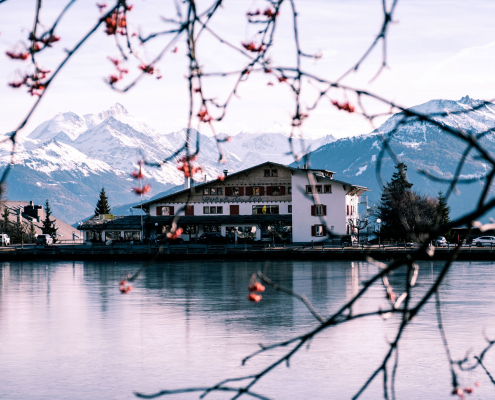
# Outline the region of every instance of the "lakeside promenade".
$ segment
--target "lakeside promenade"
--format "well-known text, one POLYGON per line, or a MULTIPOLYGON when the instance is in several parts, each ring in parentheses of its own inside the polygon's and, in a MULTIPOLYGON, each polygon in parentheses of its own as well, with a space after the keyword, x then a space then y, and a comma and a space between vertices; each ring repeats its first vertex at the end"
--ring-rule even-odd
MULTIPOLYGON (((364 261, 368 257, 383 261, 395 259, 414 254, 418 248, 399 244, 346 247, 335 245, 309 245, 303 246, 289 245, 272 247, 268 244, 244 245, 213 245, 209 246, 196 244, 167 246, 118 244, 114 245, 98 245, 68 244, 47 246, 21 245, 0 248, 0 262, 15 261, 56 260, 81 261, 147 261, 230 260, 343 260, 364 261)), ((484 247, 462 246, 456 260, 469 261, 495 261, 495 247, 484 247)), ((435 248, 432 256, 424 256, 419 259, 425 260, 443 260, 449 258, 455 248, 452 246, 435 248)))

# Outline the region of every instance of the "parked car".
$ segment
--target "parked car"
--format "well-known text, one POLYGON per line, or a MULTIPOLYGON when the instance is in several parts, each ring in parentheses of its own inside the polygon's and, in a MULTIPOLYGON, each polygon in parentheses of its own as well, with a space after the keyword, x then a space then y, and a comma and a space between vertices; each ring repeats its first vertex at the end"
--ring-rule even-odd
POLYGON ((164 244, 173 245, 179 245, 184 243, 184 240, 181 238, 180 237, 175 239, 168 238, 166 234, 159 234, 155 239, 156 243, 160 245, 166 245, 164 244))
POLYGON ((48 245, 53 244, 53 239, 50 235, 46 234, 39 234, 36 239, 36 244, 39 245, 48 245))
POLYGON ((341 239, 341 243, 342 247, 347 246, 352 246, 357 244, 358 242, 356 237, 352 235, 343 235, 341 239))
POLYGON ((0 234, 1 245, 3 246, 7 246, 10 245, 10 237, 6 234, 0 234))
POLYGON ((479 247, 490 246, 491 244, 495 244, 495 237, 493 236, 483 236, 474 239, 473 238, 472 245, 475 245, 479 247))
POLYGON ((203 233, 198 239, 198 243, 201 244, 205 244, 209 245, 216 244, 226 244, 228 241, 228 239, 224 237, 219 233, 203 233))
POLYGON ((448 246, 448 243, 445 237, 436 237, 432 242, 434 246, 439 247, 444 247, 448 246))

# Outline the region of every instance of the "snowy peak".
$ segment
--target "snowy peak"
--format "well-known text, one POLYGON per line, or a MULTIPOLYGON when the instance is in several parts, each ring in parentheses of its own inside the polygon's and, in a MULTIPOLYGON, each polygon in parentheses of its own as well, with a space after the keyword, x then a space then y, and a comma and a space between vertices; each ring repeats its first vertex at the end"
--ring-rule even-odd
POLYGON ((129 114, 125 107, 119 103, 115 103, 114 105, 107 110, 99 113, 93 114, 87 114, 83 116, 87 124, 88 128, 94 127, 104 121, 110 117, 115 117, 119 120, 119 117, 128 116, 129 114))
POLYGON ((64 113, 60 113, 50 120, 43 123, 32 132, 27 138, 44 141, 48 141, 59 135, 61 138, 65 137, 70 141, 74 140, 87 129, 84 119, 72 112, 68 112, 64 113))

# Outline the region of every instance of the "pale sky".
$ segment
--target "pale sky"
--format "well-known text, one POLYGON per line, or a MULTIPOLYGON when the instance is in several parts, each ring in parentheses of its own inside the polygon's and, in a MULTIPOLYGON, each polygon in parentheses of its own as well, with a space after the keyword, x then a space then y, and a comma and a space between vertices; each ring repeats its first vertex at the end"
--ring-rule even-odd
MULTIPOLYGON (((495 85, 492 76, 495 66, 494 1, 458 0, 442 1, 400 0, 388 38, 388 69, 373 83, 368 83, 381 63, 381 46, 377 48, 359 71, 348 76, 342 83, 376 93, 409 108, 436 98, 459 99, 465 95, 486 100, 495 98, 495 85)), ((188 109, 186 47, 183 39, 178 43, 178 53, 168 53, 159 66, 164 77, 160 81, 146 75, 137 87, 125 94, 114 92, 103 81, 114 71, 106 56, 118 56, 112 37, 107 36, 101 27, 68 64, 50 88, 23 134, 27 134, 40 123, 60 112, 72 111, 80 115, 103 111, 118 101, 134 114, 162 133, 170 133, 186 126, 188 109)), ((373 40, 382 23, 381 0, 300 0, 296 2, 299 14, 299 26, 302 49, 309 53, 321 51, 324 57, 317 61, 309 60, 304 63, 306 71, 334 80, 356 62, 373 40)), ((239 90, 239 97, 234 99, 224 121, 216 124, 216 131, 234 135, 240 132, 288 132, 294 107, 292 94, 286 86, 263 74, 252 74, 239 90), (274 86, 266 86, 269 81, 275 82, 274 86)), ((0 6, 0 133, 12 131, 27 113, 34 99, 22 89, 12 89, 7 86, 28 63, 8 59, 4 54, 22 40, 26 41, 34 16, 35 0, 10 0, 0 6)), ((99 16, 95 0, 79 0, 55 32, 63 39, 39 57, 44 66, 53 70, 62 57, 64 48, 70 48, 94 23, 99 16)), ((324 100, 303 125, 303 133, 309 137, 318 137, 331 134, 339 138, 371 132, 371 125, 358 116, 337 110, 324 100)), ((263 1, 226 0, 224 6, 214 18, 212 28, 234 44, 252 39, 252 28, 246 24, 245 11, 266 7, 263 1)), ((140 28, 144 34, 171 28, 160 20, 160 15, 169 16, 173 9, 171 1, 136 0, 128 19, 133 30, 140 28)), ((244 66, 243 59, 205 34, 198 53, 205 72, 237 70, 244 66)), ((276 44, 271 53, 275 65, 294 65, 292 31, 289 4, 283 6, 275 40, 276 44)), ((205 84, 206 96, 223 99, 233 83, 230 79, 212 79, 205 84)), ((67 1, 44 0, 41 20, 48 26, 67 1)), ((165 41, 159 40, 140 50, 145 59, 150 60, 165 41)), ((388 111, 386 107, 371 102, 366 105, 373 111, 388 111)), ((311 104, 309 91, 303 98, 303 104, 311 104)), ((332 97, 340 100, 343 93, 335 91, 332 97)), ((128 68, 137 73, 137 64, 130 63, 128 68)), ((213 1, 199 0, 200 7, 213 1)), ((201 132, 208 134, 208 129, 203 127, 201 132)))

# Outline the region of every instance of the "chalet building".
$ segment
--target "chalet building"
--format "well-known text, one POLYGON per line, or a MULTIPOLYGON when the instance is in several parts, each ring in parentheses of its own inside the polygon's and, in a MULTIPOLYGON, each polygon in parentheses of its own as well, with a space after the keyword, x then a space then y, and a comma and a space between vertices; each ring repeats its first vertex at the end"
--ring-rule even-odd
POLYGON ((334 179, 334 172, 318 169, 300 169, 270 162, 266 162, 257 166, 228 175, 226 170, 224 180, 219 179, 191 187, 186 186, 185 190, 141 204, 147 214, 144 231, 152 238, 156 235, 170 231, 175 216, 179 216, 177 223, 184 231, 182 237, 186 241, 199 236, 205 232, 220 232, 223 236, 235 234, 240 238, 249 237, 255 240, 266 240, 271 237, 270 231, 275 230, 283 236, 289 237, 293 243, 303 243, 322 241, 326 239, 325 223, 327 228, 337 235, 352 234, 352 225, 349 221, 358 219, 358 198, 367 188, 334 179))

